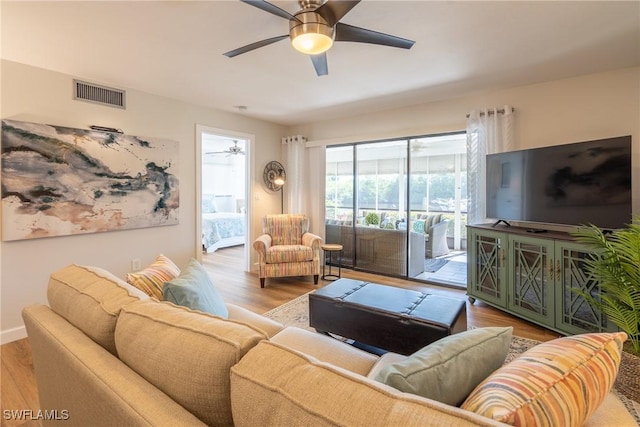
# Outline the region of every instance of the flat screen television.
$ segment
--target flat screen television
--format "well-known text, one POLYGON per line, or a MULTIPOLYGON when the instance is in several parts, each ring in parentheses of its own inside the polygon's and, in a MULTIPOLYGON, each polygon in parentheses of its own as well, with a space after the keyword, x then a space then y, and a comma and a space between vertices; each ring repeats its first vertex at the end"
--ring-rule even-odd
POLYGON ((593 224, 604 229, 618 229, 631 222, 632 214, 631 136, 619 137, 486 155, 486 197, 487 217, 499 220, 569 225, 593 224))

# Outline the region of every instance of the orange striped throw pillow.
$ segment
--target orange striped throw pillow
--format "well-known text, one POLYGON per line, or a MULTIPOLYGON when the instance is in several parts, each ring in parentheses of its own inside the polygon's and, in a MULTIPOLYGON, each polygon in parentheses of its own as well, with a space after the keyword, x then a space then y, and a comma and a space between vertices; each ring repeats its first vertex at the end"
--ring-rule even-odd
POLYGON ((505 423, 518 426, 530 425, 541 426, 581 426, 604 400, 614 383, 620 365, 622 345, 628 336, 623 332, 615 333, 593 333, 564 337, 540 344, 532 348, 510 363, 497 370, 476 387, 461 406, 462 408, 505 423))
POLYGON ((181 271, 170 259, 162 254, 160 254, 153 263, 144 269, 134 273, 127 274, 126 281, 130 284, 141 290, 150 296, 163 301, 163 287, 164 283, 173 279, 179 276, 181 271))

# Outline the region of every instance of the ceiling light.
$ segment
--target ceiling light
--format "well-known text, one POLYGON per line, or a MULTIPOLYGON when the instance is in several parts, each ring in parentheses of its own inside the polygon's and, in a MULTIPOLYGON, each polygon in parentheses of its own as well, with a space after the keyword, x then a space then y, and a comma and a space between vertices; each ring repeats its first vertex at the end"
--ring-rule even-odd
POLYGON ((303 11, 295 15, 296 19, 290 21, 290 37, 293 47, 300 52, 305 54, 314 55, 322 53, 330 49, 333 43, 333 27, 330 27, 321 16, 313 12, 307 12, 303 11))
POLYGON ((325 34, 317 33, 304 33, 306 34, 301 34, 292 39, 292 46, 301 53, 313 55, 322 53, 330 49, 333 43, 333 39, 325 34))

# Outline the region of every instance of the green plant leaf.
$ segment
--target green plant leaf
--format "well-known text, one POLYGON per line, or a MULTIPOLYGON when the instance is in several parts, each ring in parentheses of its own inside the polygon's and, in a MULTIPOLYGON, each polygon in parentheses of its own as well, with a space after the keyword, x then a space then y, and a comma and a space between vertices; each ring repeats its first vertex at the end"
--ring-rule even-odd
POLYGON ((593 225, 583 226, 571 233, 575 240, 594 250, 590 257, 584 260, 586 271, 598 281, 600 288, 600 295, 598 299, 581 290, 573 290, 583 298, 594 308, 602 312, 615 324, 622 330, 628 334, 636 353, 640 353, 640 216, 637 216, 627 227, 615 231, 609 236, 604 234, 602 230, 593 225))

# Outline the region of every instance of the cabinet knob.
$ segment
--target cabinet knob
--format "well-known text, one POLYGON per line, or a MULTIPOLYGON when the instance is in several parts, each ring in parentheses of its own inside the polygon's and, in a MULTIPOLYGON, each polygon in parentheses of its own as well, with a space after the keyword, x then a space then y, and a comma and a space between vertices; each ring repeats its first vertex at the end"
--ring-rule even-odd
POLYGON ((548 261, 548 267, 547 269, 550 277, 550 281, 554 279, 554 268, 553 261, 554 260, 550 259, 548 261))
POLYGON ((561 263, 560 260, 557 260, 556 263, 556 276, 557 280, 560 280, 562 275, 561 263))

